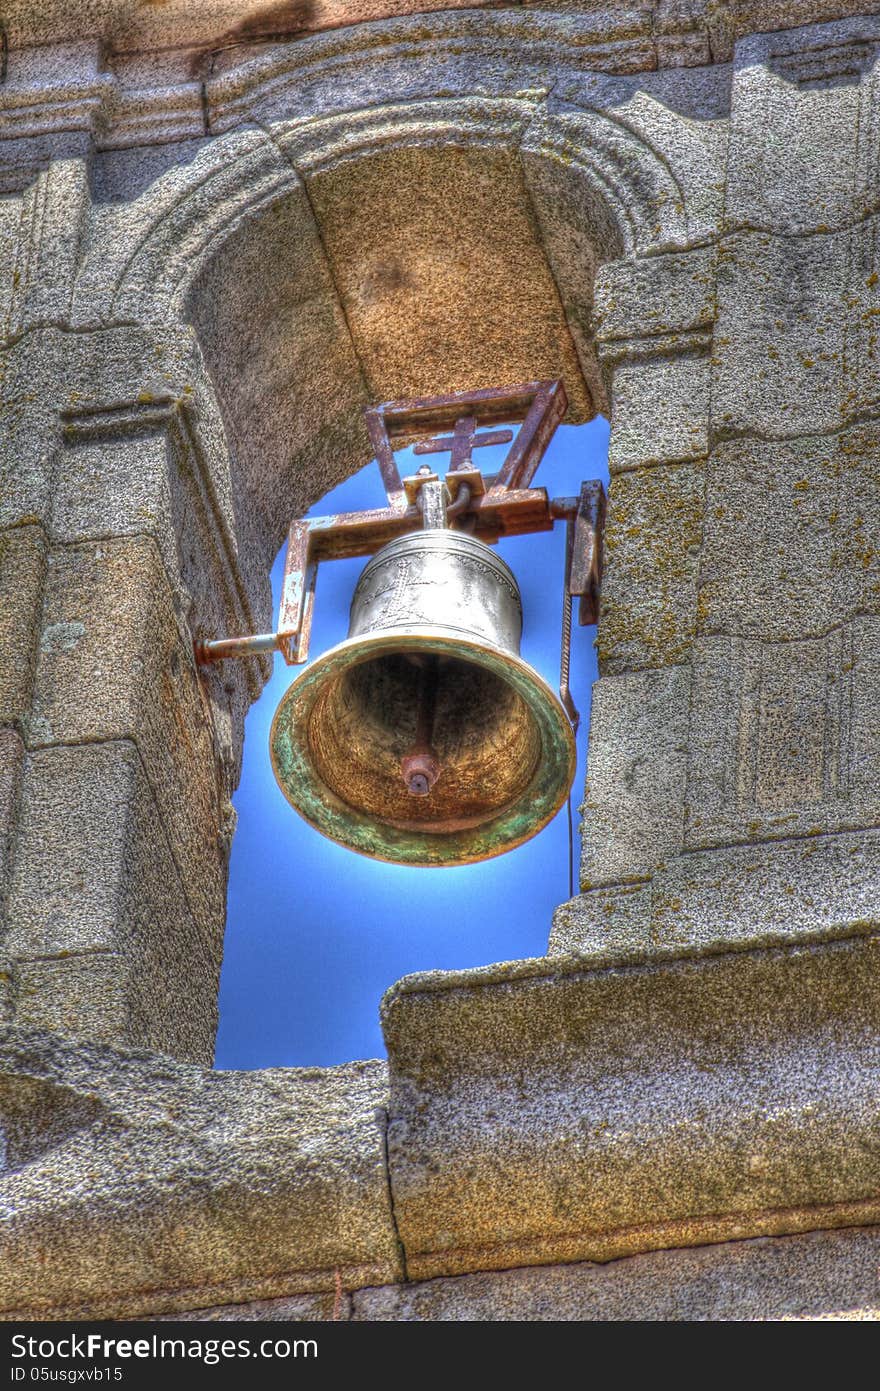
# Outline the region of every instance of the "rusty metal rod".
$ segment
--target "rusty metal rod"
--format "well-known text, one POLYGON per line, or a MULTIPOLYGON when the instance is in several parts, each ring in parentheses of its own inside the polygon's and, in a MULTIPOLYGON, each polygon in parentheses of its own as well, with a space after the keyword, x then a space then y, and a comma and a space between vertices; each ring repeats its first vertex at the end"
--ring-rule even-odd
POLYGON ((230 658, 251 657, 278 650, 280 645, 280 639, 278 633, 266 633, 247 636, 209 640, 198 640, 193 644, 197 664, 204 665, 230 658))

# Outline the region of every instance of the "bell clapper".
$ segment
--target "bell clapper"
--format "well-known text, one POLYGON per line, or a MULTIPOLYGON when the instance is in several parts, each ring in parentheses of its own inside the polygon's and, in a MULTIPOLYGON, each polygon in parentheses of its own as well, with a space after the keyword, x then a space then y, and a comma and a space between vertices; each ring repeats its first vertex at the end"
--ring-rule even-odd
POLYGON ((420 662, 417 718, 415 739, 410 751, 401 759, 401 769, 405 785, 410 794, 416 796, 427 796, 439 777, 440 769, 435 752, 431 746, 435 716, 438 675, 438 657, 430 654, 423 657, 420 662))

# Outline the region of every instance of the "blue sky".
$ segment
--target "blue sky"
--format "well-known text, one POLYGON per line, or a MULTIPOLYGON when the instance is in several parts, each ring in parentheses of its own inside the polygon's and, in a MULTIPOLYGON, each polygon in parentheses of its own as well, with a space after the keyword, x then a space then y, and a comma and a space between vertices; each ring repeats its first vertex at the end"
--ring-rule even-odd
MULTIPOLYGON (((277 786, 268 757, 269 728, 282 693, 304 668, 288 668, 276 654, 272 678, 248 714, 242 779, 234 799, 239 821, 232 849, 216 1065, 221 1068, 327 1065, 385 1054, 377 1013, 382 993, 402 975, 429 969, 455 969, 544 954, 554 907, 568 897, 568 835, 565 808, 534 840, 495 860, 453 869, 418 869, 369 860, 326 840, 298 817, 277 786)), ((497 547, 518 578, 525 608, 522 654, 557 688, 565 527, 557 526, 553 532, 503 541, 497 547)), ((601 417, 584 426, 559 426, 533 482, 555 495, 575 493, 582 479, 607 478, 608 423, 601 417)), ((315 657, 346 636, 350 598, 365 560, 328 562, 319 569, 311 650, 315 657)), ((591 685, 596 677, 594 629, 574 625, 571 687, 581 713, 578 769, 572 793, 576 834, 583 783, 591 685)), ((377 465, 371 464, 316 503, 310 515, 386 505, 377 465)), ((496 469, 505 449, 484 448, 474 458, 485 473, 496 469)), ((282 552, 271 573, 276 614, 284 557, 282 552)), ((401 473, 414 471, 410 451, 400 452, 401 473)))

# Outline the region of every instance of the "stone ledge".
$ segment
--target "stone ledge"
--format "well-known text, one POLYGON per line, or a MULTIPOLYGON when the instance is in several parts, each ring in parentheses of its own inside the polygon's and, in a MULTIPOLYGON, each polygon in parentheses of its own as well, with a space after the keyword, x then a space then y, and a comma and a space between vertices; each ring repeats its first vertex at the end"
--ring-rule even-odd
POLYGON ((346 1289, 400 1279, 399 1250, 390 1207, 385 1164, 386 1068, 380 1061, 326 1069, 272 1069, 257 1073, 214 1073, 147 1053, 80 1044, 36 1030, 10 1028, 0 1031, 0 1071, 7 1085, 0 1099, 0 1120, 12 1105, 23 1157, 30 1155, 28 1133, 40 1140, 39 1152, 0 1177, 0 1318, 125 1318, 334 1289, 337 1269, 346 1289))
POLYGON ((880 1223, 876 1154, 880 1117, 873 1098, 880 1005, 874 986, 880 940, 875 934, 841 940, 745 948, 692 959, 624 960, 594 970, 578 956, 405 978, 383 1002, 392 1076, 387 1160, 385 1067, 380 1063, 257 1073, 211 1073, 148 1054, 75 1043, 31 1029, 0 1031, 0 1061, 19 1139, 17 1167, 0 1178, 0 1305, 4 1317, 131 1317, 203 1311, 334 1290, 338 1271, 343 1290, 513 1267, 609 1260, 646 1251, 880 1223))
POLYGON ((872 932, 879 927, 875 889, 880 834, 875 826, 844 832, 728 845, 690 851, 660 863, 651 875, 634 873, 608 883, 585 881, 581 895, 559 906, 554 915, 549 955, 575 953, 595 966, 612 965, 620 961, 680 956, 797 942, 814 943, 872 932))
MULTIPOLYGON (((585 1263, 484 1273, 359 1291, 352 1297, 354 1321, 452 1321, 723 1320, 880 1319, 880 1228, 867 1228, 726 1243, 694 1250, 663 1251, 598 1265, 585 1263)), ((296 1318, 303 1314, 278 1311, 267 1317, 296 1318)))
POLYGON ((876 1222, 880 1213, 880 1178, 873 1156, 880 1127, 880 1113, 873 1101, 878 1013, 875 979, 880 940, 874 935, 840 941, 745 949, 696 959, 591 968, 574 957, 521 963, 486 970, 405 978, 383 1001, 390 1064, 389 1160, 396 1217, 411 1279, 559 1261, 606 1260, 636 1251, 876 1222))

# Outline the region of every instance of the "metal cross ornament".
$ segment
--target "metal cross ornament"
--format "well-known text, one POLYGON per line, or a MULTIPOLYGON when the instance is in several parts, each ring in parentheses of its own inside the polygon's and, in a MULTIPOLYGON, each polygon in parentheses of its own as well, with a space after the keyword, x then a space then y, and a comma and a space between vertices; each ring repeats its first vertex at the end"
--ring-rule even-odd
POLYGON ((414 454, 421 455, 449 452, 451 456, 450 470, 455 471, 470 466, 472 462, 472 449, 508 443, 513 440, 513 432, 509 430, 493 431, 477 435, 477 420, 475 416, 463 416, 456 420, 452 435, 421 441, 414 446, 414 454))

